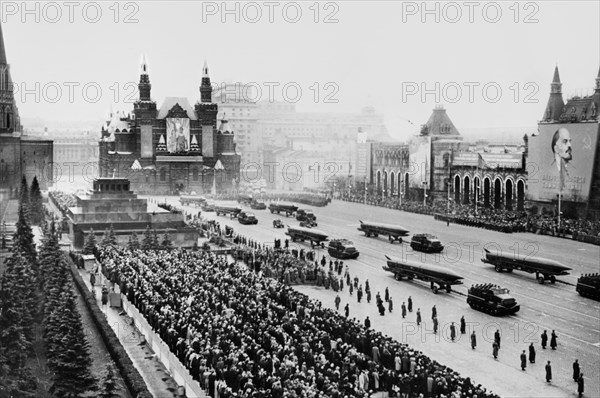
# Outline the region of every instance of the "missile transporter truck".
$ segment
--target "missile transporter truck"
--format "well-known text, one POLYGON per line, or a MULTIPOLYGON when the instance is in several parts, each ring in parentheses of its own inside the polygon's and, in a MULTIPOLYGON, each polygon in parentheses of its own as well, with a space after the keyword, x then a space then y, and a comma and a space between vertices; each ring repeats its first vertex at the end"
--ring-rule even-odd
POLYGON ((473 285, 468 291, 467 302, 472 308, 488 314, 497 316, 514 314, 519 311, 520 307, 514 298, 509 294, 509 290, 489 283, 487 284, 481 284, 473 285))

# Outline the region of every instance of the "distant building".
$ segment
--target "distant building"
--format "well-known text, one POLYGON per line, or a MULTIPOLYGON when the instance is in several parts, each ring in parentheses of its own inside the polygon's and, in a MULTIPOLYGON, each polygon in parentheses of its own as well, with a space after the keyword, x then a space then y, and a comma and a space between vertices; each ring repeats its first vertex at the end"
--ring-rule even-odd
POLYGON ((565 104, 562 97, 562 85, 557 67, 556 66, 551 86, 550 96, 546 109, 538 126, 538 133, 530 137, 530 143, 528 164, 529 168, 527 198, 542 212, 558 213, 558 195, 561 195, 561 212, 567 216, 584 216, 600 219, 600 120, 598 115, 600 110, 600 70, 595 81, 595 90, 592 96, 570 98, 565 104))
POLYGON ((253 86, 240 83, 225 83, 217 85, 213 92, 213 101, 218 105, 220 114, 227 119, 232 130, 235 134, 236 150, 241 156, 241 164, 243 169, 244 165, 257 164, 263 164, 263 146, 262 137, 258 130, 257 121, 258 116, 257 103, 253 100, 255 97, 253 86))
POLYGON ((29 184, 36 175, 42 190, 48 189, 53 181, 53 144, 51 140, 23 135, 19 114, 14 97, 14 87, 6 54, 1 24, 0 25, 0 200, 16 196, 21 182, 22 176, 26 176, 29 184))
POLYGON ((526 172, 525 161, 527 154, 527 146, 512 145, 482 142, 472 143, 465 142, 443 107, 436 107, 427 122, 421 127, 421 134, 412 138, 408 144, 392 143, 369 143, 372 172, 368 179, 378 194, 386 197, 393 196, 414 201, 422 201, 426 195, 429 202, 451 199, 457 203, 474 205, 477 200, 484 207, 515 209, 524 209, 526 172))
POLYGON ((144 57, 141 66, 139 88, 140 98, 135 102, 133 112, 128 114, 116 112, 111 115, 111 119, 102 128, 99 158, 100 176, 128 178, 131 182, 131 189, 139 193, 158 194, 174 194, 182 192, 210 192, 214 189, 219 192, 236 188, 239 181, 240 157, 236 150, 233 131, 229 127, 226 119, 217 125, 218 105, 212 101, 212 89, 206 63, 203 68, 203 75, 200 90, 200 100, 192 108, 187 98, 177 97, 167 97, 159 109, 151 97, 151 87, 147 64, 144 57))

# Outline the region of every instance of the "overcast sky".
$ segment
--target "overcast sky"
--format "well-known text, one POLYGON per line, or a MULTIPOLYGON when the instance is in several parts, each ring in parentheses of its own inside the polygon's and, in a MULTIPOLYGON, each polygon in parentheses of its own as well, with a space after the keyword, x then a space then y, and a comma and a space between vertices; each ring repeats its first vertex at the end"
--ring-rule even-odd
POLYGON ((21 117, 71 121, 103 120, 115 99, 120 103, 116 108, 130 110, 133 106, 125 101, 139 78, 140 54, 146 54, 149 64, 153 98, 160 104, 165 96, 186 96, 193 105, 199 97, 202 63, 208 60, 212 82, 254 82, 263 89, 259 99, 270 100, 269 85, 274 85, 274 97, 283 99, 282 88, 287 84, 287 101, 297 101, 297 110, 328 112, 359 112, 362 107, 372 104, 384 117, 391 135, 402 139, 426 121, 437 101, 444 104, 457 128, 521 126, 534 126, 544 112, 554 68, 558 63, 564 94, 591 94, 600 64, 600 6, 598 1, 482 2, 426 3, 431 13, 426 14, 421 2, 378 1, 288 2, 226 3, 232 14, 226 14, 222 2, 168 1, 75 3, 71 11, 62 1, 49 6, 44 2, 26 4, 31 13, 27 14, 22 2, 3 1, 2 6, 2 27, 13 80, 20 87, 35 91, 39 95, 16 93, 21 117), (69 99, 69 85, 79 84, 69 99), (431 90, 423 99, 422 89, 431 90), (87 94, 81 89, 87 84, 87 94))

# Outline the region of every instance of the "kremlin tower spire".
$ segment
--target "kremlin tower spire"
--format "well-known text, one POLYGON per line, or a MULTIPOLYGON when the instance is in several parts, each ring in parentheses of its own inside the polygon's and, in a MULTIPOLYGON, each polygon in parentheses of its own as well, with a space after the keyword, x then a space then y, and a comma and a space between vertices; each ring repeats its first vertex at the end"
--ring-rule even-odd
POLYGON ((200 88, 201 98, 201 103, 212 103, 212 88, 208 70, 208 65, 206 61, 204 62, 202 79, 200 88))
POLYGON ((20 122, 18 114, 18 109, 15 102, 14 97, 13 85, 10 72, 10 67, 7 60, 1 23, 0 26, 0 133, 11 133, 15 131, 20 132, 20 122))
POLYGON ((564 102, 562 94, 562 84, 560 81, 558 66, 556 66, 555 69, 552 83, 551 84, 551 89, 550 96, 548 102, 542 121, 549 122, 558 120, 563 110, 564 106, 564 102))
POLYGON ((151 86, 149 78, 148 69, 148 64, 145 55, 143 55, 140 67, 141 68, 140 73, 140 80, 138 86, 140 98, 139 97, 140 101, 151 101, 151 86))

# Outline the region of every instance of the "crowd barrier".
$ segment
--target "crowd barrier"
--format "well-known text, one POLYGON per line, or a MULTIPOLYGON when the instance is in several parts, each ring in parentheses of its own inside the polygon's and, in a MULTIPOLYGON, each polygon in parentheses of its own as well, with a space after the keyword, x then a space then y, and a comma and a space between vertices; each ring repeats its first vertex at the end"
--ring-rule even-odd
POLYGON ((187 397, 192 398, 209 398, 209 396, 192 377, 176 356, 172 353, 167 345, 152 329, 144 317, 128 300, 125 296, 121 294, 122 304, 122 308, 132 319, 136 327, 144 336, 149 347, 153 350, 157 357, 163 364, 178 385, 183 386, 187 397))

